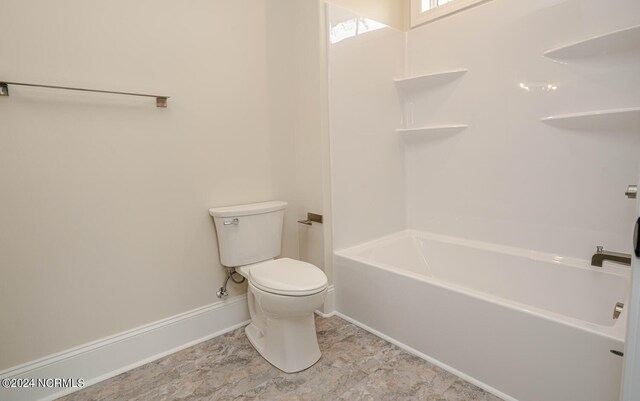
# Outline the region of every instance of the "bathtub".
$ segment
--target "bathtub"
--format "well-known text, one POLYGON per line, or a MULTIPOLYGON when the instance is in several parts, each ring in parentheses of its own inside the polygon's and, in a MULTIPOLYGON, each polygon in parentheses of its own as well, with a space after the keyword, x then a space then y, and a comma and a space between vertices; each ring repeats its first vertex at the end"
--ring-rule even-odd
POLYGON ((617 302, 627 303, 630 271, 627 267, 605 264, 604 268, 592 268, 587 261, 504 246, 409 230, 335 252, 336 309, 345 317, 506 400, 533 401, 618 401, 623 359, 610 351, 623 351, 627 316, 625 308, 617 320, 613 319, 613 309, 617 302))

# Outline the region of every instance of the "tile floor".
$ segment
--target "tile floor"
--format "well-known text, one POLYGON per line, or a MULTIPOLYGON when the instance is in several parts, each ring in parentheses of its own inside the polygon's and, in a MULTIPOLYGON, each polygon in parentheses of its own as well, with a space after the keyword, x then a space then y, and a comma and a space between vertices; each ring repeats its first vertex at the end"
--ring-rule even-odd
POLYGON ((61 399, 65 401, 90 400, 94 401, 137 400, 225 400, 412 400, 435 401, 500 401, 500 399, 429 363, 337 317, 315 319, 322 356, 316 365, 300 373, 284 374, 264 360, 251 346, 244 333, 244 329, 239 329, 168 356, 77 392, 61 399))

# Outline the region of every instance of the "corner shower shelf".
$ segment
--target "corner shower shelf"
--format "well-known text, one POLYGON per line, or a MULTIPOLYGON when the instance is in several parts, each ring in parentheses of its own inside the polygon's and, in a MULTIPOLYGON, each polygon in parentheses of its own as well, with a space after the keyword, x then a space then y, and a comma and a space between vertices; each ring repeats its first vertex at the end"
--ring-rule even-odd
POLYGON ((554 59, 568 59, 586 57, 640 50, 640 25, 623 29, 594 37, 555 48, 544 53, 544 56, 554 59))
POLYGON ((396 132, 402 134, 441 134, 456 133, 468 128, 468 125, 444 125, 442 126, 431 126, 412 128, 402 128, 396 129, 396 132))
POLYGON ((546 123, 566 128, 585 129, 589 130, 598 129, 631 129, 636 128, 640 130, 640 107, 634 107, 630 108, 625 108, 605 110, 600 110, 578 113, 548 116, 540 120, 546 123))
POLYGON ((459 70, 454 70, 418 76, 400 79, 394 79, 397 88, 404 91, 409 91, 417 89, 424 89, 440 85, 455 80, 464 74, 469 71, 465 69, 461 69, 459 70))

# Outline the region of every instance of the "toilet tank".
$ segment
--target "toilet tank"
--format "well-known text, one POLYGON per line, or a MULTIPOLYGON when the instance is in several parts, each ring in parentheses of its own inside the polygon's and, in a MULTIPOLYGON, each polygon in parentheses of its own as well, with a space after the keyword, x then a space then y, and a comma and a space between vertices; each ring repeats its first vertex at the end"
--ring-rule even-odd
POLYGON ((213 208, 209 210, 211 216, 213 216, 217 233, 221 264, 230 267, 236 267, 256 263, 274 258, 281 253, 281 245, 284 213, 287 203, 280 201, 266 202, 242 205, 213 208))

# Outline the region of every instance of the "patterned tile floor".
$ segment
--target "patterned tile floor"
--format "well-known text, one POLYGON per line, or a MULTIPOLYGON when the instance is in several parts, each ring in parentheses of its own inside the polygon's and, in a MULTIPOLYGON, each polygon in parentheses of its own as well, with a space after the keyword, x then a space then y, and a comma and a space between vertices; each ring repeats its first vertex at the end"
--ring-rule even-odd
POLYGON ((429 363, 337 317, 316 319, 319 343, 323 356, 316 365, 300 373, 284 374, 264 360, 252 347, 246 337, 242 328, 150 363, 60 399, 66 401, 90 400, 94 401, 147 400, 234 400, 239 401, 260 400, 392 400, 453 401, 500 401, 500 399, 429 363))

